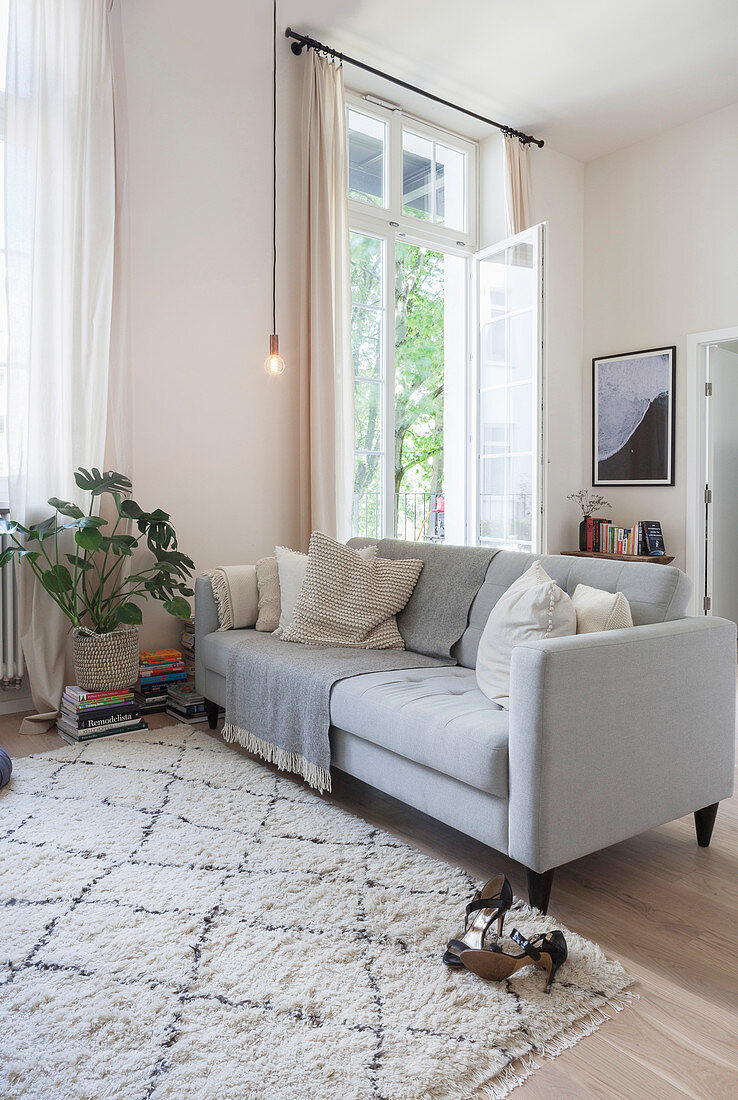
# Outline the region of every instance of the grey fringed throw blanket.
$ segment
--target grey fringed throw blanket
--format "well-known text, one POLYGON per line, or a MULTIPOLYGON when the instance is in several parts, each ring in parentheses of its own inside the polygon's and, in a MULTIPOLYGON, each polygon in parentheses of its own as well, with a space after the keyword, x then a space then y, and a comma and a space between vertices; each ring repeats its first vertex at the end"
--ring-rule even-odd
POLYGON ((246 631, 242 643, 232 648, 227 667, 225 739, 237 743, 284 770, 298 774, 319 791, 330 791, 330 695, 334 682, 365 673, 454 664, 449 650, 466 628, 470 605, 482 584, 495 550, 461 548, 383 541, 379 547, 380 556, 424 559, 424 568, 414 592, 404 611, 398 617, 398 625, 407 645, 426 653, 403 650, 372 650, 311 646, 283 641, 266 632, 246 631))
POLYGON ((249 631, 242 644, 233 648, 228 660, 226 714, 223 736, 284 770, 298 774, 319 791, 331 790, 329 729, 331 688, 337 681, 357 674, 453 663, 402 650, 360 650, 341 647, 317 647, 283 641, 270 634, 249 631))

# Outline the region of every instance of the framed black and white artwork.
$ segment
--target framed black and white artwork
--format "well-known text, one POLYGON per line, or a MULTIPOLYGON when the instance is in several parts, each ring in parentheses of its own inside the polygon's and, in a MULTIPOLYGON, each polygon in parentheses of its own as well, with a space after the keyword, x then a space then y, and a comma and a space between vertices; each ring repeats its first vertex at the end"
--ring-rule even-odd
POLYGON ((593 486, 626 486, 630 485, 671 486, 675 485, 675 370, 676 348, 672 346, 593 359, 593 486))

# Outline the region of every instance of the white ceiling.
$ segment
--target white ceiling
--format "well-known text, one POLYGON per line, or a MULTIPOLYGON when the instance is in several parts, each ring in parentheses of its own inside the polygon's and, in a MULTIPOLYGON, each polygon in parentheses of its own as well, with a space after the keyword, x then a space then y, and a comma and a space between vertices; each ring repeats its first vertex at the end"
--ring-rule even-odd
MULTIPOLYGON (((358 58, 495 119, 545 139, 551 146, 580 160, 589 160, 738 101, 738 0, 402 0, 280 0, 280 23, 311 35, 358 58)), ((347 66, 346 84, 358 91, 375 93, 417 114, 481 139, 491 131, 393 86, 347 66)))

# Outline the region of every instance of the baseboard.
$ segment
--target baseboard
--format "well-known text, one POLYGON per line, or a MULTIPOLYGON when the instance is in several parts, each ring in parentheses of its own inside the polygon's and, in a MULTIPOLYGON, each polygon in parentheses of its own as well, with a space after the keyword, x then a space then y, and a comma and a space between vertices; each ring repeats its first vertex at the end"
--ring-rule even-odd
POLYGON ((34 709, 31 696, 21 691, 11 690, 6 691, 0 690, 0 714, 8 714, 17 713, 34 709))

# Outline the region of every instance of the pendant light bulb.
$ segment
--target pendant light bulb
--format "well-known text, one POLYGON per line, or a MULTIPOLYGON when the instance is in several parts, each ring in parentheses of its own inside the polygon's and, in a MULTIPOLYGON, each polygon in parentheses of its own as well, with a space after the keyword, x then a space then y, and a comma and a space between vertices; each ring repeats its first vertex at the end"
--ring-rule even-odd
POLYGON ((277 334, 270 334, 270 352, 264 363, 264 368, 267 374, 274 377, 281 375, 285 369, 285 362, 279 354, 279 339, 277 334))

